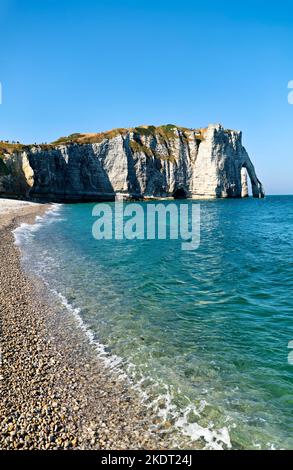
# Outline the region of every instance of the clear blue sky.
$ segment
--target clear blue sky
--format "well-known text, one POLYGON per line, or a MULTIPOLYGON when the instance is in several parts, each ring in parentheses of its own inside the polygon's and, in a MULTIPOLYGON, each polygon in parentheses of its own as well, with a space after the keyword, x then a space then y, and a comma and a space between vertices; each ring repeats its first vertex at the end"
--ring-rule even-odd
POLYGON ((293 77, 293 1, 268 2, 262 1, 233 1, 111 0, 44 0, 40 1, 0 0, 1 33, 0 79, 3 89, 3 102, 0 108, 0 139, 19 140, 26 143, 49 141, 74 132, 94 132, 112 128, 138 125, 171 123, 193 127, 205 126, 209 123, 220 122, 226 127, 243 130, 243 140, 268 193, 293 193, 293 105, 289 105, 287 99, 287 84, 293 77))

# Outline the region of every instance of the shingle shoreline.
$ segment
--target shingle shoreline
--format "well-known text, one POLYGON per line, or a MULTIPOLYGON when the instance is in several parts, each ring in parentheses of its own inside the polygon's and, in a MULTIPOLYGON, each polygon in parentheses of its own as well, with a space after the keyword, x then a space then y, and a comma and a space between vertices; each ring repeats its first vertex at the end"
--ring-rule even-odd
POLYGON ((153 449, 164 448, 162 437, 150 431, 154 417, 149 414, 129 385, 104 365, 82 331, 77 327, 76 322, 68 313, 57 311, 56 307, 46 300, 46 289, 39 279, 30 278, 22 269, 19 249, 15 246, 12 230, 22 222, 33 223, 36 216, 44 213, 46 206, 34 205, 21 210, 17 216, 9 214, 1 214, 0 231, 0 312, 1 330, 0 334, 1 350, 0 383, 0 449, 153 449))

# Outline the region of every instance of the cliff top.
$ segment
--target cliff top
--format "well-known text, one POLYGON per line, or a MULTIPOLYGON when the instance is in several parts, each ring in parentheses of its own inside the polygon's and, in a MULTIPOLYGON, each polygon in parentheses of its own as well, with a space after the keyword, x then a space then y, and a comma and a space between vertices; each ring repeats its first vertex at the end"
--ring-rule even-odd
MULTIPOLYGON (((204 135, 207 128, 188 128, 171 124, 166 125, 157 126, 149 125, 143 125, 131 128, 118 128, 103 132, 97 133, 75 133, 68 136, 61 137, 55 141, 48 143, 43 143, 39 144, 35 143, 26 145, 19 142, 0 141, 0 157, 4 154, 12 154, 15 152, 22 151, 34 146, 38 146, 45 150, 59 145, 68 145, 73 143, 82 144, 88 144, 99 143, 105 140, 114 138, 119 135, 124 136, 130 133, 132 133, 138 137, 146 136, 147 137, 155 136, 165 140, 177 138, 179 131, 187 140, 191 135, 197 139, 202 140, 204 139, 204 135)), ((227 129, 223 131, 229 133, 233 131, 227 129)))
POLYGON ((140 136, 150 137, 153 136, 159 136, 165 139, 171 139, 176 137, 177 131, 181 131, 183 134, 196 133, 200 139, 204 129, 191 129, 171 124, 158 126, 148 125, 143 125, 132 128, 118 128, 103 132, 97 133, 85 133, 87 134, 78 133, 72 134, 66 137, 62 137, 52 143, 52 145, 56 145, 70 143, 78 143, 82 144, 99 143, 107 139, 112 139, 119 135, 125 136, 131 132, 140 136))

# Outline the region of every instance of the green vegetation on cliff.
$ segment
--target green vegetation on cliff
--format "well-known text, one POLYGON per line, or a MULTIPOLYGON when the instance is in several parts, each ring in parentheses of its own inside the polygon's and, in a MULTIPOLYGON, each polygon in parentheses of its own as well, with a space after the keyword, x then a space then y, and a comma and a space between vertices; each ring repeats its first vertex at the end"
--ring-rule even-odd
POLYGON ((204 140, 204 133, 205 129, 191 129, 174 125, 175 124, 169 124, 160 126, 144 125, 132 128, 120 128, 98 133, 74 133, 68 136, 61 137, 55 141, 49 144, 36 144, 26 145, 16 142, 0 141, 0 155, 11 155, 14 153, 29 150, 32 146, 37 146, 44 150, 48 150, 59 145, 84 144, 98 144, 122 135, 123 139, 130 135, 130 147, 133 152, 142 152, 151 157, 153 156, 157 158, 174 160, 175 156, 164 157, 157 155, 154 149, 157 143, 166 146, 169 153, 170 142, 174 141, 178 137, 187 143, 195 139, 198 141, 204 140), (151 139, 153 139, 152 145, 148 145, 151 139), (150 139, 146 145, 145 139, 150 139))
POLYGON ((191 129, 174 125, 175 124, 166 124, 168 125, 154 126, 153 125, 147 126, 140 126, 132 128, 120 128, 98 133, 89 133, 85 134, 81 133, 75 133, 66 137, 62 137, 52 143, 51 145, 57 145, 75 143, 84 144, 101 143, 102 141, 114 138, 120 135, 124 137, 131 132, 132 132, 136 135, 143 137, 153 137, 160 138, 163 140, 171 140, 178 137, 178 131, 180 131, 182 136, 188 139, 194 132, 197 138, 201 139, 204 129, 191 129))
POLYGON ((76 133, 72 134, 66 137, 62 137, 52 143, 51 145, 64 145, 73 143, 84 144, 88 144, 99 143, 104 140, 111 139, 119 135, 126 135, 129 130, 122 128, 118 128, 112 130, 99 133, 86 133, 88 134, 76 133))
POLYGON ((8 142, 0 141, 0 156, 4 154, 12 154, 18 151, 22 151, 25 147, 23 144, 17 143, 12 143, 8 142))
POLYGON ((144 153, 145 154, 149 157, 151 157, 155 156, 154 153, 151 148, 147 147, 144 145, 143 145, 141 141, 137 140, 130 140, 129 144, 131 149, 133 153, 140 152, 144 153))

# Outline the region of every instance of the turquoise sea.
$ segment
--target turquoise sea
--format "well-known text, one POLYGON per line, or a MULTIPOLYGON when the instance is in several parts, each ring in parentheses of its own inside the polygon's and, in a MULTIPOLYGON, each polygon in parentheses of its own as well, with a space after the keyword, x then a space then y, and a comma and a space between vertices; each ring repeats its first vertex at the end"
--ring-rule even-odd
POLYGON ((293 196, 274 196, 260 199, 201 201, 201 243, 196 251, 181 251, 181 240, 95 240, 92 235, 92 211, 94 204, 63 205, 49 213, 32 228, 24 225, 16 231, 16 238, 22 249, 24 268, 41 276, 68 309, 68 314, 75 312, 98 344, 102 345, 109 356, 114 358, 109 364, 125 372, 139 392, 144 402, 155 410, 177 446, 193 448, 293 448, 293 367, 288 360, 288 344, 293 338, 293 196))

